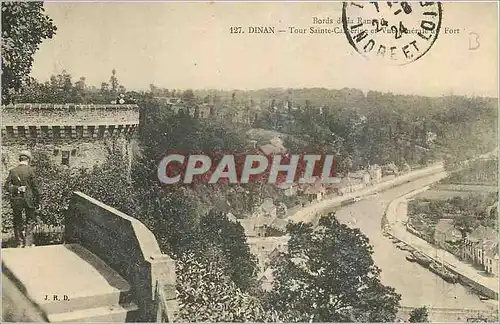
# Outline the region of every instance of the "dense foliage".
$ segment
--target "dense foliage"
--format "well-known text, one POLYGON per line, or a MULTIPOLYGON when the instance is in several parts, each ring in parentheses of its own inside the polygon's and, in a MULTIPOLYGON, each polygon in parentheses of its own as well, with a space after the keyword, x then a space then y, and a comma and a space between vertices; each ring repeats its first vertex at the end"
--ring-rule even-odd
POLYGON ((424 323, 429 322, 428 313, 426 306, 418 308, 412 310, 410 314, 409 321, 409 322, 414 323, 424 323))
POLYGON ((371 248, 366 237, 357 229, 352 229, 339 223, 333 212, 329 214, 321 216, 318 227, 313 228, 311 224, 290 224, 288 230, 290 237, 287 252, 280 255, 275 263, 275 279, 274 288, 268 298, 268 304, 288 320, 296 318, 304 322, 331 322, 364 321, 377 322, 394 321, 400 297, 392 288, 382 285, 378 276, 380 271, 373 261, 371 248))
POLYGON ((487 160, 478 160, 473 162, 465 169, 458 172, 454 172, 440 182, 444 184, 462 184, 485 185, 489 185, 496 186, 498 183, 498 159, 491 159, 487 160))
POLYGON ((491 209, 493 212, 488 213, 488 206, 494 206, 498 200, 496 192, 488 194, 474 194, 464 197, 456 197, 440 200, 418 199, 409 202, 408 209, 409 223, 423 235, 427 240, 432 241, 434 236, 435 227, 439 220, 443 218, 452 218, 455 226, 464 236, 480 225, 495 228, 498 221, 498 216, 495 209, 491 209))
POLYGON ((80 77, 77 81, 73 81, 72 76, 65 70, 58 74, 52 75, 48 81, 42 82, 32 78, 27 79, 22 89, 12 99, 17 102, 28 103, 53 103, 62 104, 66 103, 87 104, 135 103, 141 94, 134 91, 127 91, 125 87, 120 84, 115 70, 113 68, 110 80, 111 87, 106 81, 102 83, 100 88, 86 84, 86 77, 80 77))
POLYGON ((250 290, 255 290, 257 265, 255 256, 250 251, 243 228, 239 223, 230 221, 224 213, 213 210, 202 217, 200 224, 200 237, 202 244, 198 247, 203 250, 203 248, 208 249, 218 248, 221 252, 225 260, 227 260, 228 266, 225 271, 239 288, 245 291, 250 290))
POLYGON ((338 165, 349 164, 343 160, 349 159, 355 168, 375 163, 382 164, 394 162, 400 165, 407 163, 411 165, 423 164, 444 157, 452 157, 457 160, 463 160, 477 154, 490 151, 497 147, 497 100, 493 98, 468 97, 451 95, 433 98, 411 95, 400 95, 370 91, 365 94, 359 89, 347 89, 335 90, 320 88, 310 89, 265 89, 254 91, 240 91, 232 92, 216 91, 196 91, 195 94, 201 98, 209 96, 223 102, 230 102, 234 96, 240 105, 261 108, 260 116, 253 126, 277 131, 294 136, 300 141, 305 140, 305 146, 316 145, 338 155, 338 165))
POLYGON ((228 322, 261 321, 265 319, 266 315, 259 299, 245 292, 238 287, 222 269, 226 266, 223 261, 218 260, 214 253, 202 256, 189 253, 182 256, 177 263, 179 301, 180 299, 180 319, 184 321, 195 322, 228 322))
POLYGON ((2 102, 6 103, 10 102, 12 98, 22 87, 25 83, 31 70, 34 54, 43 40, 52 38, 57 30, 52 21, 44 12, 43 2, 39 1, 27 2, 3 2, 1 4, 2 11, 1 15, 2 25, 1 45, 2 59, 2 102))

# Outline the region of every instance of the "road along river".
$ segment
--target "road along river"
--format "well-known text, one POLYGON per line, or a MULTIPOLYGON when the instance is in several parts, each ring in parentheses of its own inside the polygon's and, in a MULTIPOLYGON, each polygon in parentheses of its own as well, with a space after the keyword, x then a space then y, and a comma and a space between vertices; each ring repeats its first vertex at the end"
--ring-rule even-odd
MULTIPOLYGON (((401 306, 418 307, 423 306, 440 308, 461 309, 475 309, 488 310, 493 309, 491 302, 482 302, 478 296, 473 294, 466 288, 458 284, 450 284, 445 281, 425 268, 415 263, 408 262, 404 257, 409 253, 399 249, 387 238, 382 235, 381 226, 381 221, 388 205, 391 201, 407 193, 438 181, 447 175, 443 171, 432 175, 421 178, 364 198, 360 201, 344 207, 333 207, 325 203, 319 204, 315 211, 320 212, 336 211, 336 215, 340 222, 359 229, 369 238, 374 250, 373 259, 381 271, 381 281, 386 285, 394 287, 402 296, 401 306)), ((297 215, 296 219, 301 218, 311 220, 305 215, 297 215)))

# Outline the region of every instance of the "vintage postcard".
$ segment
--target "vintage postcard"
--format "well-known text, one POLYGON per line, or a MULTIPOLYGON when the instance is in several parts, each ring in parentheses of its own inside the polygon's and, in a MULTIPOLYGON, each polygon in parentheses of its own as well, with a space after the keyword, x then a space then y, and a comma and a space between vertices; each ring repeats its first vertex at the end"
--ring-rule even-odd
POLYGON ((486 2, 334 2, 123 2, 3 1, 2 6, 1 150, 2 186, 2 322, 498 322, 499 267, 498 228, 498 2, 486 2))

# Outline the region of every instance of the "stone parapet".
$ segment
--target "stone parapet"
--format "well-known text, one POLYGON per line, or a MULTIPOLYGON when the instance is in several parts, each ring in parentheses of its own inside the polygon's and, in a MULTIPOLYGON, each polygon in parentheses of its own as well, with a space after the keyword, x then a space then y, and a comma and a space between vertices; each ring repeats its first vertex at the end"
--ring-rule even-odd
MULTIPOLYGON (((127 281, 132 287, 132 295, 139 308, 134 318, 130 318, 131 321, 142 322, 153 322, 157 320, 158 310, 161 306, 156 298, 157 287, 162 287, 164 294, 164 302, 169 308, 166 312, 174 315, 177 308, 175 289, 175 262, 167 255, 162 253, 155 237, 140 221, 102 203, 80 192, 75 192, 67 214, 65 228, 65 239, 67 243, 77 243, 96 255, 127 281)), ((168 321, 173 321, 172 316, 168 321)))

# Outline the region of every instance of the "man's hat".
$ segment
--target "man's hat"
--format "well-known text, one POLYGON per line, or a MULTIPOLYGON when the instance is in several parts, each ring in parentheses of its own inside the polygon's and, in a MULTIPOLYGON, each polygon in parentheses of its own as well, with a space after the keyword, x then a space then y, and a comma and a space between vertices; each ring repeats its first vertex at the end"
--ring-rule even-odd
POLYGON ((31 160, 32 160, 32 156, 30 151, 26 150, 24 150, 19 153, 19 157, 23 156, 27 157, 31 160))

